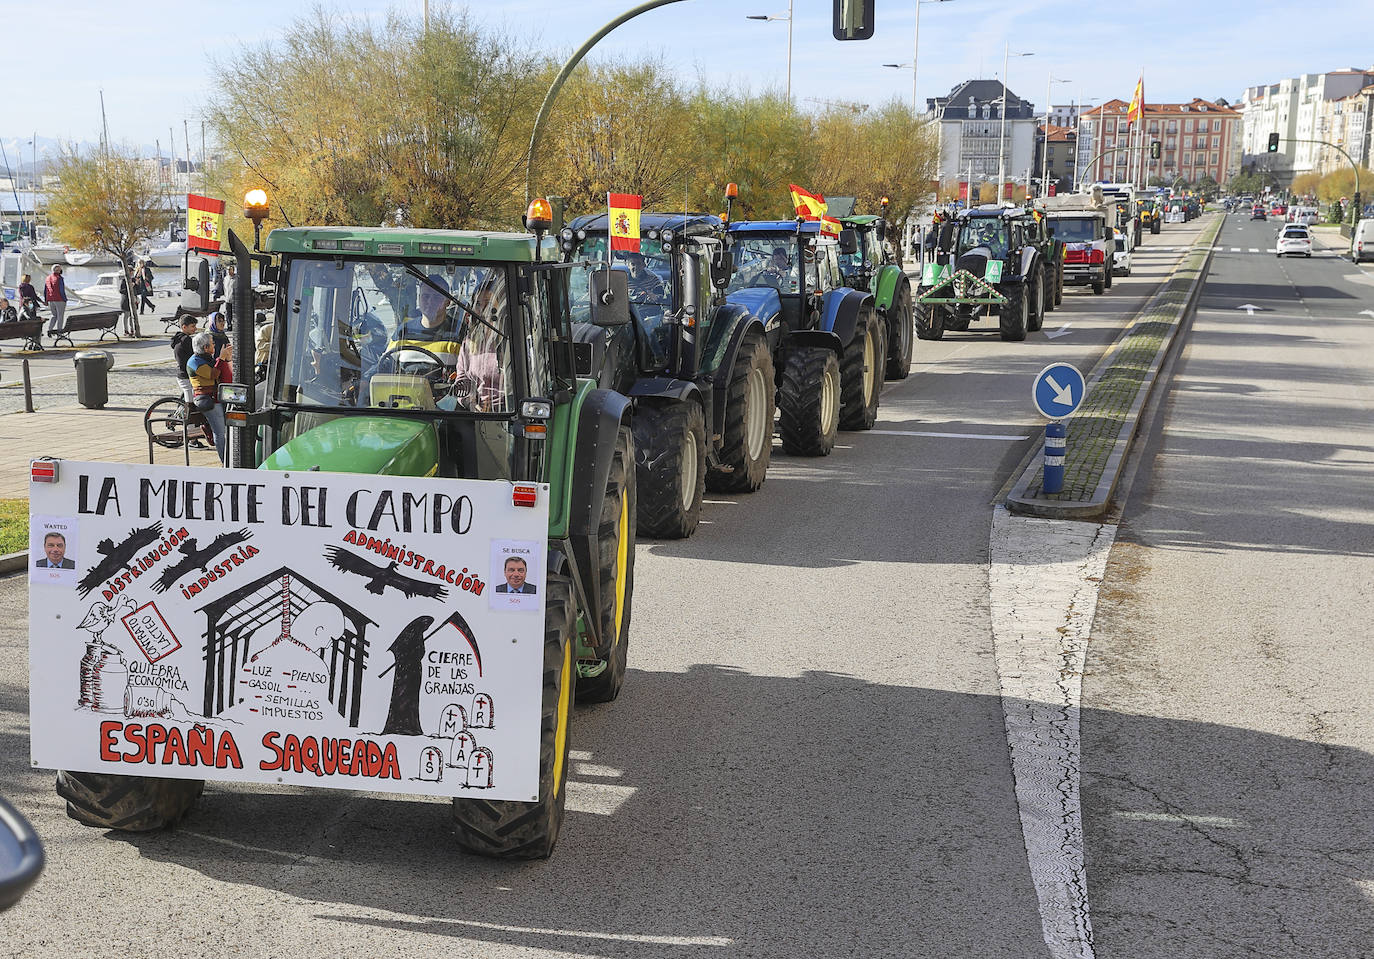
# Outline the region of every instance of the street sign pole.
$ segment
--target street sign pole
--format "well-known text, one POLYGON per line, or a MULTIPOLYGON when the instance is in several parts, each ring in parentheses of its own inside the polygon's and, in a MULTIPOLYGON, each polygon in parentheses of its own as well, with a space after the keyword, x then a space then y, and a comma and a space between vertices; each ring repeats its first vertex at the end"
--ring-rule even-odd
POLYGON ((1047 425, 1045 431, 1043 477, 1042 488, 1044 493, 1055 494, 1062 492, 1064 476, 1064 467, 1067 443, 1066 439, 1067 431, 1065 424, 1058 420, 1047 425))
POLYGON ((1042 491, 1047 494, 1060 494, 1063 490, 1067 450, 1067 428, 1064 420, 1075 412, 1085 399, 1086 385, 1083 375, 1076 367, 1067 363, 1054 363, 1044 368, 1034 379, 1031 392, 1034 409, 1051 422, 1046 426, 1044 445, 1042 491))

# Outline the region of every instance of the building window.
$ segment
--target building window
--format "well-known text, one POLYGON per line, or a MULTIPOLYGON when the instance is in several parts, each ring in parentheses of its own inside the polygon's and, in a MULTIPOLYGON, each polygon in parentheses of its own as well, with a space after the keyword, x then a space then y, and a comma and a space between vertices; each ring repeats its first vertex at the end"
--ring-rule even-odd
POLYGON ((1215 132, 1219 132, 1222 127, 1222 121, 1219 119, 1214 119, 1212 122, 1212 130, 1215 132))
POLYGON ((1189 149, 1193 146, 1192 142, 1193 138, 1190 136, 1183 136, 1183 145, 1184 149, 1189 149))
POLYGON ((1211 145, 1213 149, 1218 149, 1220 146, 1220 137, 1214 135, 1211 139, 1211 145))
POLYGON ((1216 165, 1219 163, 1219 153, 1213 152, 1210 159, 1211 164, 1216 165))
POLYGON ((1205 164, 1206 160, 1206 154, 1201 152, 1196 154, 1196 162, 1199 166, 1205 164))
POLYGON ((1178 120, 1168 120, 1167 132, 1173 134, 1178 132, 1178 120))

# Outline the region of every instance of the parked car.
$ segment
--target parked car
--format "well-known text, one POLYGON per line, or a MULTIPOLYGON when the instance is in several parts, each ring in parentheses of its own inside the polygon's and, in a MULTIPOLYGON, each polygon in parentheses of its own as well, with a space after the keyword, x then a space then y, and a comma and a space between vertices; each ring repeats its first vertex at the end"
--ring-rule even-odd
POLYGON ((1277 239, 1276 248, 1276 256, 1293 255, 1301 254, 1310 258, 1312 254, 1312 240, 1310 232, 1307 226, 1298 224, 1289 224, 1283 228, 1277 239))

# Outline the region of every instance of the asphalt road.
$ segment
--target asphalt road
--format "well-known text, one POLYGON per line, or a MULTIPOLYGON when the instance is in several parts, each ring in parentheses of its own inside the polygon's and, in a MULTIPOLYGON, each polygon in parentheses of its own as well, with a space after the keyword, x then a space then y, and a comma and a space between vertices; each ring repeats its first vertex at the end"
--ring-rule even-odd
POLYGON ((1332 255, 1276 260, 1271 251, 1276 226, 1232 216, 1222 232, 1195 323, 1177 363, 1169 399, 1153 422, 1102 586, 1083 685, 1083 790, 1088 882, 1099 959, 1269 956, 1350 957, 1374 955, 1374 832, 1368 812, 1374 785, 1374 707, 1368 694, 1374 669, 1368 644, 1374 613, 1374 513, 1370 498, 1374 450, 1374 313, 1374 275, 1332 255))
POLYGON ((776 457, 763 490, 749 497, 710 497, 703 526, 690 541, 638 546, 630 673, 619 701, 576 713, 570 811, 556 855, 546 863, 507 865, 463 856, 451 842, 446 804, 355 793, 212 785, 183 825, 171 833, 108 836, 71 823, 52 793, 52 773, 28 767, 26 587, 18 578, 0 579, 0 648, 0 783, 47 839, 51 864, 38 887, 5 921, 0 955, 317 956, 669 956, 1036 956, 1045 952, 1011 780, 990 630, 987 569, 990 504, 1033 442, 1030 378, 1049 361, 1068 360, 1088 370, 1164 272, 1195 233, 1192 224, 1146 240, 1132 277, 1101 298, 1074 288, 1042 332, 1019 344, 1001 342, 989 322, 936 343, 918 342, 914 375, 885 389, 879 426, 868 434, 843 434, 834 455, 819 461, 776 457))

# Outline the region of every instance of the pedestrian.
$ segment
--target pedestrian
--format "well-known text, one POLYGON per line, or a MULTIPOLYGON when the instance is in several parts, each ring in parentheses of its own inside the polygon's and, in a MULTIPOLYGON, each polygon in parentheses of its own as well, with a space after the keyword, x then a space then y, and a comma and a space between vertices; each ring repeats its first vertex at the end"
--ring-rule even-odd
POLYGON ((211 296, 212 301, 222 301, 225 294, 225 284, 223 268, 217 263, 214 268, 211 296))
POLYGON ((67 304, 67 298, 62 266, 54 265, 50 274, 45 283, 44 300, 52 313, 46 333, 53 338, 65 330, 65 312, 67 304))
POLYGON ((135 292, 140 296, 138 312, 139 316, 143 314, 145 308, 155 315, 156 307, 152 298, 154 277, 150 261, 145 259, 140 266, 135 278, 136 287, 135 292))
POLYGON ((0 323, 16 322, 18 318, 17 310, 12 306, 7 298, 0 296, 0 323))
POLYGON ((227 278, 225 286, 225 299, 221 310, 227 329, 232 330, 234 304, 237 294, 237 276, 236 267, 232 264, 227 267, 227 278))
MULTIPOLYGON (((193 338, 197 335, 197 320, 193 315, 183 314, 180 320, 180 331, 172 336, 171 346, 176 362, 176 379, 188 411, 187 416, 188 432, 192 427, 196 428, 195 436, 199 436, 199 428, 203 426, 205 421, 201 414, 195 411, 193 389, 187 370, 187 364, 194 354, 193 338)), ((198 438, 189 442, 192 449, 204 449, 209 448, 198 438)))
POLYGON ((209 315, 207 330, 212 334, 214 341, 214 355, 218 359, 224 347, 228 346, 230 341, 226 331, 226 326, 224 315, 221 311, 214 311, 209 315))
POLYGON ((120 308, 122 318, 123 334, 128 337, 135 337, 139 335, 137 331, 136 318, 132 308, 133 303, 128 266, 124 266, 121 270, 121 275, 119 280, 120 308))
POLYGON ((38 295, 32 284, 31 274, 26 273, 21 276, 18 289, 19 299, 19 308, 24 319, 37 319, 38 303, 38 295))
POLYGON ((195 334, 192 341, 194 353, 187 364, 187 374, 192 386, 194 408, 203 415, 211 430, 216 450, 222 464, 226 464, 226 427, 223 407, 218 400, 218 385, 233 381, 232 359, 233 355, 232 346, 226 346, 218 360, 214 355, 214 340, 212 334, 206 331, 195 334))

